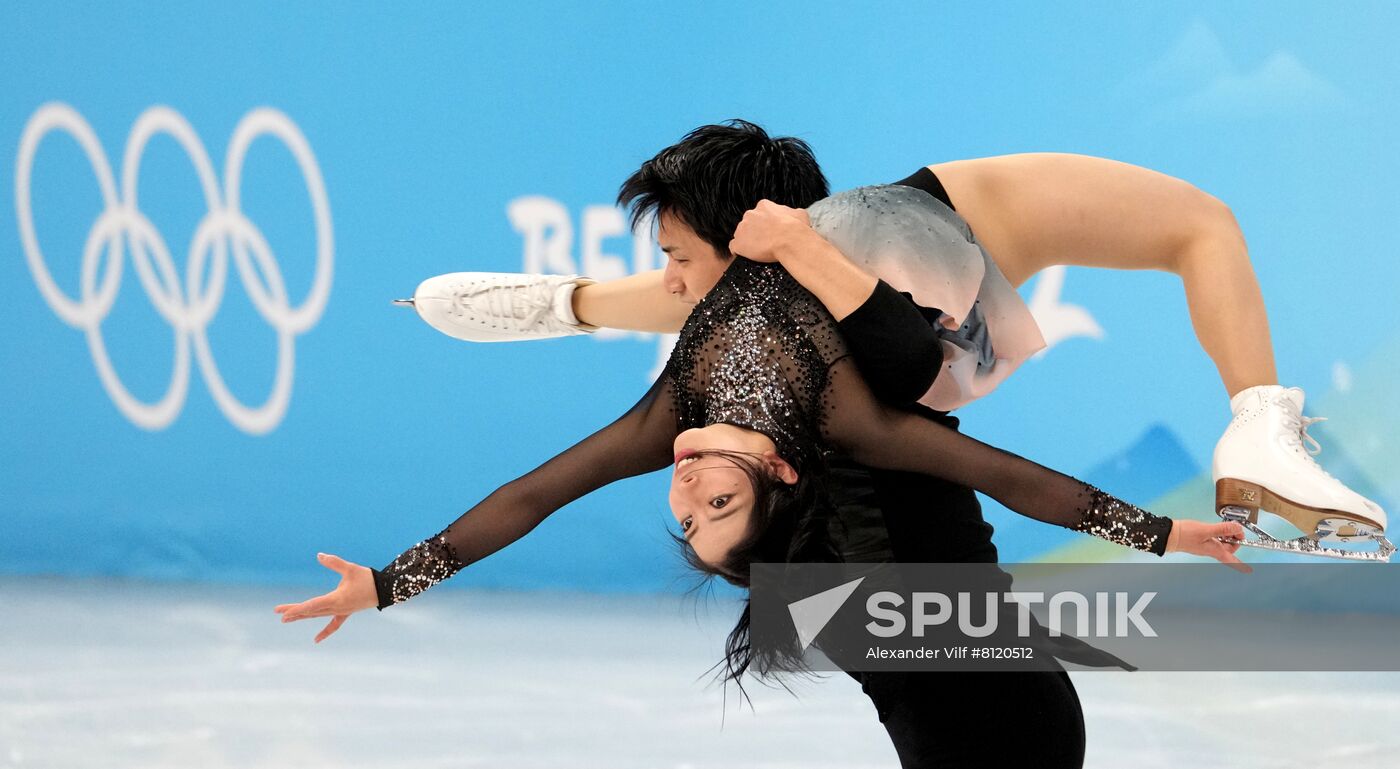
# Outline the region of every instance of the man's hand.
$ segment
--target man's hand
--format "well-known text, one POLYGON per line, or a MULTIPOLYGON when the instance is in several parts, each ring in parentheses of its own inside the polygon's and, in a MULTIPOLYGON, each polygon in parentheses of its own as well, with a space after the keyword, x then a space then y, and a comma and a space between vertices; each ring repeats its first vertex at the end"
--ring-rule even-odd
POLYGON ((765 199, 760 201, 756 207, 747 211, 737 228, 729 246, 731 252, 757 262, 772 262, 781 261, 783 256, 813 237, 818 237, 812 229, 805 209, 790 208, 765 199))
POLYGON ((765 199, 745 213, 728 247, 732 253, 760 262, 779 262, 795 280, 813 294, 827 309, 836 321, 841 321, 871 297, 877 285, 877 278, 854 264, 834 246, 812 228, 806 210, 787 207, 765 199))
POLYGON ((344 560, 333 555, 322 553, 317 558, 322 565, 338 573, 341 578, 337 588, 332 592, 295 604, 283 604, 275 607, 275 612, 281 614, 283 623, 309 618, 331 616, 331 620, 313 640, 318 643, 337 631, 353 612, 378 607, 378 598, 370 569, 344 560))

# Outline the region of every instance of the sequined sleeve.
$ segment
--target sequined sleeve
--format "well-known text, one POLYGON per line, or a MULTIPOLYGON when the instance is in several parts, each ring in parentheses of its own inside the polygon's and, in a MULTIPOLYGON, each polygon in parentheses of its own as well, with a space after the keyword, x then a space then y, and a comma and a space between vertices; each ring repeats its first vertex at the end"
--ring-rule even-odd
POLYGON ((409 548, 381 570, 372 570, 379 601, 377 608, 381 610, 394 603, 401 602, 454 575, 467 565, 442 532, 409 548))
POLYGON ((1152 514, 1081 481, 1001 449, 980 442, 936 422, 877 403, 850 360, 839 360, 831 367, 823 403, 822 431, 825 440, 864 464, 879 468, 917 472, 945 479, 986 494, 1019 514, 1099 537, 1132 548, 1163 556, 1173 520, 1152 514))
MULTIPOLYGON (((372 570, 380 610, 409 599, 524 536, 557 509, 611 482, 662 468, 672 463, 672 444, 677 431, 674 400, 669 375, 664 373, 637 404, 622 417, 520 478, 505 484, 435 535, 408 548, 382 569, 372 570)), ((480 446, 495 444, 483 441, 480 446)))
POLYGON ((1081 483, 1083 492, 1089 495, 1078 520, 1071 526, 1074 530, 1088 533, 1118 544, 1163 555, 1172 525, 1171 518, 1158 516, 1115 497, 1095 487, 1081 483))

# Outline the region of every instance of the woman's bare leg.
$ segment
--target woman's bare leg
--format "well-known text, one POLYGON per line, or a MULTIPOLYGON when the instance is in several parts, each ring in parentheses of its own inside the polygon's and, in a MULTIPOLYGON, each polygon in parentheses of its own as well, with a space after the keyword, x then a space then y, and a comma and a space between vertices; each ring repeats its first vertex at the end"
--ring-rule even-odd
MULTIPOLYGON (((1242 236, 1236 227, 1232 233, 1227 229, 1217 237, 1205 239, 1182 251, 1176 259, 1161 262, 1158 269, 1176 274, 1182 279, 1192 325, 1201 346, 1214 363, 1229 396, 1254 386, 1276 384, 1278 380, 1264 300, 1242 236)), ((1058 265, 1121 269, 1144 269, 1140 260, 1060 258, 1052 264, 1025 260, 1017 265, 1020 274, 1007 277, 1016 287, 1045 268, 1058 265)), ((989 250, 995 262, 997 256, 989 250)))
MULTIPOLYGON (((1278 383, 1265 303, 1238 227, 1222 224, 1213 236, 1200 238, 1195 244, 1154 262, 1145 261, 1141 254, 1125 254, 1120 257, 1079 254, 1023 254, 1016 260, 1006 260, 989 244, 989 252, 1014 286, 1020 286, 1041 270, 1058 265, 1121 269, 1156 269, 1174 273, 1182 279, 1193 329, 1206 354, 1213 360, 1229 396, 1252 386, 1278 383)), ((663 271, 656 270, 616 280, 579 287, 573 294, 573 309, 580 322, 594 326, 655 333, 677 333, 693 307, 667 292, 662 282, 663 271)))
POLYGON ((1230 397, 1249 387, 1277 384, 1278 380, 1269 326, 1263 296, 1247 253, 1243 237, 1236 228, 1232 237, 1188 249, 1171 269, 1182 279, 1194 330, 1201 345, 1214 362, 1230 397))
POLYGON ((592 326, 644 332, 667 333, 679 332, 693 306, 683 302, 667 291, 663 283, 663 270, 654 270, 611 281, 581 286, 573 292, 572 308, 579 321, 592 326))
MULTIPOLYGON (((1019 252, 1007 259, 1005 250, 987 244, 991 255, 1011 283, 1018 287, 1043 269, 1057 265, 1120 269, 1156 269, 1174 273, 1182 279, 1193 329, 1203 349, 1214 362, 1229 396, 1256 385, 1274 384, 1278 381, 1265 305, 1242 235, 1226 211, 1211 235, 1199 237, 1194 244, 1151 261, 1140 252, 1109 256, 1087 252, 1019 252)), ((616 280, 579 287, 573 294, 573 309, 580 322, 594 326, 655 333, 674 333, 680 330, 692 307, 668 292, 662 282, 663 271, 655 270, 616 280)))
POLYGON ((1214 362, 1229 396, 1253 386, 1278 383, 1265 305, 1240 228, 1227 206, 1186 182, 1149 169, 1102 158, 1052 153, 1034 153, 957 161, 929 166, 944 184, 952 200, 1009 281, 1018 286, 1048 266, 1063 265, 1135 270, 1148 269, 1172 272, 1182 277, 1193 327, 1202 347, 1214 362))
POLYGON ((1286 518, 1305 535, 1283 543, 1257 528, 1248 544, 1288 552, 1385 561, 1394 549, 1383 534, 1387 523, 1385 511, 1326 472, 1300 447, 1307 436, 1302 390, 1278 385, 1265 307, 1240 228, 1224 203, 1182 181, 1151 170, 1101 158, 1040 153, 946 163, 933 167, 956 206, 1014 286, 1051 265, 1164 270, 1181 276, 1192 324, 1202 347, 1215 363, 1231 400, 1232 419, 1211 455, 1216 510, 1222 517, 1252 524, 1261 509, 1286 518), (1379 547, 1354 553, 1319 543, 1333 533, 1377 539, 1379 547), (1292 436, 1292 446, 1279 436, 1292 436))
MULTIPOLYGON (((932 166, 962 214, 1012 284, 1018 286, 1048 266, 1061 265, 1135 270, 1150 269, 1172 272, 1182 278, 1193 328, 1202 348, 1214 362, 1229 396, 1254 386, 1278 383, 1265 305, 1241 231, 1228 207, 1188 183, 1144 168, 1100 158, 1040 153, 949 162, 932 166)), ((662 271, 656 271, 578 288, 572 305, 579 320, 589 325, 648 332, 674 333, 680 328, 692 307, 674 298, 663 285, 662 271)))

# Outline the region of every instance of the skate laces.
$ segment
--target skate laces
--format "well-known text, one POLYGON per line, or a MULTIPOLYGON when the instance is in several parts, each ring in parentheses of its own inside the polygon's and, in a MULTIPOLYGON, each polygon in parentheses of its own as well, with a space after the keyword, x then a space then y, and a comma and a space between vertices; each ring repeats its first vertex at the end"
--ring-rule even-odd
POLYGON ((492 317, 511 320, 517 324, 517 330, 528 330, 539 324, 541 320, 549 316, 552 303, 552 291, 548 286, 538 285, 519 286, 515 285, 488 285, 481 287, 468 287, 456 293, 455 297, 462 309, 471 309, 468 305, 468 300, 478 300, 485 304, 486 310, 492 317))
POLYGON ((1331 474, 1322 469, 1313 458, 1321 453, 1322 448, 1319 442, 1308 433, 1308 427, 1319 422, 1327 421, 1327 417, 1310 417, 1304 416, 1294 410, 1291 402, 1285 399, 1279 399, 1278 403, 1283 407, 1285 426, 1288 430, 1289 444, 1303 450, 1310 462, 1325 474, 1332 478, 1331 474))
POLYGON ((1307 429, 1310 425, 1328 420, 1324 417, 1309 417, 1303 416, 1299 418, 1301 423, 1299 430, 1300 437, 1306 444, 1308 453, 1313 456, 1319 455, 1323 449, 1320 444, 1314 437, 1307 433, 1307 429))

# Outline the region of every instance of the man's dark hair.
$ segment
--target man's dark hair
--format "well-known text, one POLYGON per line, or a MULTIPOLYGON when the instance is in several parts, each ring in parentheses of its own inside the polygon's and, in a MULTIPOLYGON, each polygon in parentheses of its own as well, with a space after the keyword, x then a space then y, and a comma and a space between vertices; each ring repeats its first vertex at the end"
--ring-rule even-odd
POLYGON ((728 245, 745 212, 764 199, 795 208, 804 208, 829 195, 828 183, 806 141, 793 137, 770 137, 759 125, 735 118, 720 124, 701 126, 645 163, 621 185, 617 204, 631 207, 631 220, 634 230, 646 216, 669 213, 679 218, 725 258, 729 256, 728 245))

